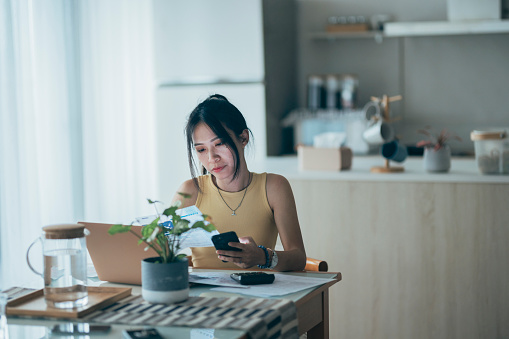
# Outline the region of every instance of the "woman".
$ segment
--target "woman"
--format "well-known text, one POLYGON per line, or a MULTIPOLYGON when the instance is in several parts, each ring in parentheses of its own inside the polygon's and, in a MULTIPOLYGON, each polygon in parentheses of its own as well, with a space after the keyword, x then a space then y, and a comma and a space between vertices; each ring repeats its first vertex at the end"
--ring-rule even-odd
MULTIPOLYGON (((250 140, 250 131, 241 112, 222 95, 215 94, 200 103, 191 113, 185 130, 186 134, 190 169, 193 178, 183 183, 178 191, 190 194, 191 198, 182 200, 182 207, 196 205, 203 213, 211 216, 219 232, 235 231, 239 237, 240 243, 229 243, 230 246, 241 249, 241 251, 217 251, 212 247, 192 248, 193 266, 213 268, 241 268, 245 269, 255 266, 274 269, 280 271, 303 270, 305 266, 306 256, 292 191, 289 183, 283 176, 267 173, 253 173, 249 171, 244 155, 244 151, 250 140), (194 151, 201 164, 204 175, 197 177, 193 156, 194 151), (285 251, 273 251, 278 233, 285 251)), ((181 199, 180 195, 176 194, 173 200, 181 199)))

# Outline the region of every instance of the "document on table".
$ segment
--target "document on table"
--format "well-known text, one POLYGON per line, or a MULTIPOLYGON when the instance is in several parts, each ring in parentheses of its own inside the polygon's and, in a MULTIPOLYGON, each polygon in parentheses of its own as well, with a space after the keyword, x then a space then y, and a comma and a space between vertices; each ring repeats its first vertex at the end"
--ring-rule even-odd
POLYGON ((297 292, 313 287, 319 286, 326 283, 335 280, 331 278, 325 278, 305 277, 296 275, 282 274, 275 273, 275 280, 272 284, 252 285, 241 285, 230 278, 230 273, 214 272, 205 272, 201 273, 191 273, 189 279, 190 282, 221 286, 210 289, 214 291, 245 294, 253 296, 266 297, 280 296, 297 292))
MULTIPOLYGON (((195 228, 197 229, 192 229, 180 236, 180 245, 181 249, 192 247, 214 247, 211 238, 213 236, 220 233, 216 230, 208 232, 200 228, 195 228)), ((202 212, 194 205, 177 210, 176 213, 184 219, 190 221, 189 226, 190 228, 195 222, 204 220, 202 212)), ((146 225, 152 222, 157 217, 156 215, 137 218, 136 221, 142 225, 146 225)), ((162 214, 159 221, 167 228, 172 229, 173 225, 170 218, 162 214)), ((206 225, 210 222, 205 221, 206 225)))
POLYGON ((189 282, 200 284, 204 284, 217 286, 230 287, 238 289, 239 288, 249 288, 245 285, 241 285, 237 282, 232 279, 231 278, 229 273, 211 272, 203 272, 199 273, 189 273, 189 282))

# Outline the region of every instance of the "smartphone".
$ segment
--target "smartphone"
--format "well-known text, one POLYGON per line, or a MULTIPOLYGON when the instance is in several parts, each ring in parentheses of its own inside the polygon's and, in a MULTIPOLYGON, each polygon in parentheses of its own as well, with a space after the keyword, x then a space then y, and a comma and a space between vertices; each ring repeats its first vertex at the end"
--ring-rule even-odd
MULTIPOLYGON (((231 242, 240 242, 237 235, 233 230, 229 232, 222 233, 212 236, 211 239, 214 245, 217 250, 242 251, 241 250, 241 249, 229 246, 228 243, 231 242)), ((228 261, 222 260, 223 262, 227 262, 228 261)))
POLYGON ((70 335, 75 334, 73 335, 86 334, 105 334, 111 331, 111 326, 107 325, 91 325, 87 323, 66 323, 62 324, 58 324, 53 327, 50 334, 59 335, 70 335))
POLYGON ((127 330, 122 331, 124 339, 163 339, 163 338, 158 331, 154 328, 146 328, 148 329, 127 330))
POLYGON ((211 238, 214 245, 217 250, 242 251, 241 250, 241 249, 229 246, 228 243, 231 242, 239 242, 238 236, 237 235, 234 231, 230 231, 230 232, 221 233, 213 236, 211 238))
POLYGON ((238 282, 242 285, 251 285, 266 284, 270 284, 274 282, 275 278, 274 274, 270 274, 263 272, 243 272, 239 273, 234 273, 230 275, 232 279, 238 282))

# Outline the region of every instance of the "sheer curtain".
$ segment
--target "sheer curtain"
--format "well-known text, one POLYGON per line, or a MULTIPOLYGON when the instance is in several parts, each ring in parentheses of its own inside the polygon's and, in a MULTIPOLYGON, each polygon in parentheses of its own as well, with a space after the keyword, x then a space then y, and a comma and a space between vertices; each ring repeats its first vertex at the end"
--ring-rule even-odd
POLYGON ((154 214, 146 202, 146 198, 160 199, 154 196, 156 191, 156 173, 154 97, 155 84, 152 73, 152 34, 150 1, 131 0, 127 1, 109 1, 96 0, 78 2, 81 25, 80 40, 82 79, 82 106, 84 181, 85 192, 84 197, 85 214, 89 221, 130 222, 140 214, 154 214))
POLYGON ((143 214, 150 213, 144 199, 155 193, 155 152, 151 42, 151 13, 150 2, 131 0, 127 1, 11 0, 0 0, 0 288, 35 279, 25 262, 25 253, 29 245, 39 234, 42 226, 57 223, 73 223, 83 219, 92 221, 125 222, 143 214))

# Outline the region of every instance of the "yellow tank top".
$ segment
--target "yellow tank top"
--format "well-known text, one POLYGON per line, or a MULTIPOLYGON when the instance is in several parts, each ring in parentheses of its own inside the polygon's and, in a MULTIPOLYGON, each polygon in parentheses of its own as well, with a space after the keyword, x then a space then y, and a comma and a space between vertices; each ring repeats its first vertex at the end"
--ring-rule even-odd
MULTIPOLYGON (((211 174, 198 177, 198 181, 202 192, 198 193, 196 205, 202 213, 209 215, 217 229, 220 233, 235 231, 239 237, 251 236, 258 245, 273 248, 276 242, 278 233, 273 214, 268 202, 266 189, 267 173, 254 173, 251 182, 247 189, 247 193, 243 190, 239 192, 226 192, 221 190, 221 195, 213 182, 211 174), (245 192, 245 196, 241 206, 235 211, 236 215, 232 217, 232 210, 226 206, 225 201, 233 209, 237 208, 245 192)), ((198 248, 191 248, 193 267, 221 268, 239 268, 232 263, 224 263, 218 258, 214 247, 202 247, 198 248)))

